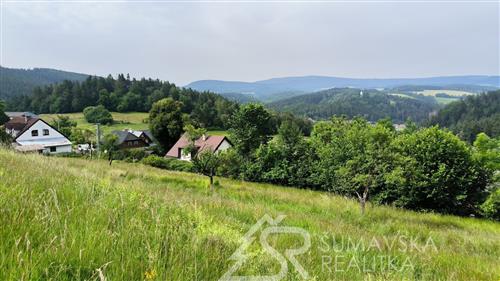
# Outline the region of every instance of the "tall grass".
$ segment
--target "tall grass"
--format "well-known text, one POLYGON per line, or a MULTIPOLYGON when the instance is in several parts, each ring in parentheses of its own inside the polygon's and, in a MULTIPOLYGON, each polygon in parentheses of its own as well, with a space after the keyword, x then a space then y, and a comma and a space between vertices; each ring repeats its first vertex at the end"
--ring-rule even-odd
MULTIPOLYGON (((312 245, 309 251, 297 258, 313 280, 497 280, 500 276, 500 224, 483 220, 404 211, 388 207, 370 207, 362 218, 355 201, 319 192, 221 179, 216 194, 209 193, 206 178, 187 173, 169 172, 138 164, 114 163, 111 167, 105 162, 15 154, 9 151, 0 150, 0 280, 181 280, 218 280, 235 262, 228 259, 240 245, 241 238, 262 215, 287 215, 281 225, 300 227, 310 233, 312 245), (390 256, 397 269, 378 268, 368 272, 359 267, 346 267, 351 259, 372 261, 383 256, 390 256), (383 240, 400 239, 402 236, 411 237, 421 249, 431 238, 436 247, 426 250, 392 248, 383 240), (380 242, 381 248, 360 248, 338 247, 336 253, 332 248, 333 241, 380 242), (338 258, 337 269, 328 260, 338 258), (411 266, 402 266, 409 260, 411 266)), ((243 275, 270 275, 279 271, 279 264, 261 248, 257 242, 247 249, 248 259, 237 273, 243 275)), ((303 240, 293 235, 274 235, 269 241, 280 251, 300 246, 303 240)), ((289 263, 289 273, 284 280, 303 280, 289 263)))

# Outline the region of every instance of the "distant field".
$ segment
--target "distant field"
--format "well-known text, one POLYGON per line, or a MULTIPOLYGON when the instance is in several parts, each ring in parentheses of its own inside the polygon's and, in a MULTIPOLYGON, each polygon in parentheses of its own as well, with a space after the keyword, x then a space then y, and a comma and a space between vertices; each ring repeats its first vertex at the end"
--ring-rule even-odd
MULTIPOLYGON (((148 117, 148 113, 138 112, 122 113, 116 112, 112 112, 113 119, 115 120, 115 123, 111 125, 101 125, 101 131, 105 134, 115 130, 131 129, 136 130, 147 130, 149 127, 148 123, 146 122, 148 117)), ((77 122, 77 127, 86 129, 95 130, 95 125, 87 122, 84 117, 82 113, 68 113, 66 114, 41 114, 40 117, 50 123, 55 119, 57 115, 62 115, 71 117, 70 119, 77 122)), ((212 130, 207 133, 214 135, 227 135, 229 132, 222 130, 212 130)))
POLYGON ((435 97, 436 101, 440 104, 445 105, 455 101, 459 101, 461 99, 459 98, 455 98, 439 97, 435 97))
POLYGON ((464 91, 452 90, 424 90, 416 93, 421 94, 427 96, 437 96, 435 95, 441 93, 446 94, 452 96, 456 96, 458 97, 463 96, 474 95, 474 93, 464 91))
MULTIPOLYGON (((135 130, 144 130, 148 129, 148 124, 143 121, 148 117, 148 113, 136 112, 124 113, 112 112, 113 119, 115 120, 115 123, 111 125, 101 125, 101 129, 104 134, 108 133, 114 130, 132 129, 135 130)), ((92 130, 95 130, 95 125, 87 122, 83 116, 83 113, 69 113, 65 114, 44 114, 40 115, 41 118, 49 122, 55 119, 57 115, 69 116, 71 120, 76 121, 79 128, 84 128, 92 130)))
MULTIPOLYGON (((312 281, 335 280, 399 280, 452 280, 456 281, 499 280, 500 223, 486 220, 406 211, 385 206, 369 206, 365 215, 361 217, 357 201, 323 192, 217 178, 216 193, 209 193, 207 178, 195 174, 166 171, 138 164, 115 162, 111 166, 105 161, 50 157, 31 154, 18 154, 0 148, 0 280, 182 280, 217 281, 237 263, 230 258, 242 244, 242 238, 260 218, 267 214, 273 218, 283 214, 287 217, 277 226, 298 228, 310 237, 311 245, 296 257, 312 281)), ((236 273, 244 276, 277 274, 283 266, 260 245, 264 231, 272 230, 267 223, 252 236, 256 240, 241 254, 247 258, 236 273)), ((289 249, 297 249, 305 244, 303 236, 289 232, 272 234, 266 241, 281 255, 289 249)), ((273 280, 294 281, 304 280, 289 262, 286 278, 273 280)))
POLYGON ((412 97, 412 96, 400 93, 389 93, 389 95, 394 96, 405 98, 415 99, 415 97, 412 97))

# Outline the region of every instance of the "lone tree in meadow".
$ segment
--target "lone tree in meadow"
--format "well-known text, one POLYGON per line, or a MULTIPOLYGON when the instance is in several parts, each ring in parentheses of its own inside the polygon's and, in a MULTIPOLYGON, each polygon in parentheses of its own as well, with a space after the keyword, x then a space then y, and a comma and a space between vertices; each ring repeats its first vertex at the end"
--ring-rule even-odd
POLYGON ((213 152, 209 149, 201 151, 196 154, 192 161, 193 163, 193 167, 194 171, 210 178, 210 189, 213 193, 214 189, 214 183, 213 179, 216 174, 217 168, 219 167, 222 158, 218 154, 213 152))
POLYGON ((153 135, 159 142, 163 149, 168 150, 179 138, 183 129, 183 122, 181 109, 183 105, 182 102, 176 101, 171 98, 164 98, 153 104, 149 114, 150 129, 153 135))
POLYGON ((91 106, 84 109, 83 112, 85 118, 87 122, 92 123, 108 124, 112 124, 113 123, 113 119, 111 114, 104 106, 100 105, 96 106, 91 106))
POLYGON ((113 160, 114 155, 119 149, 118 141, 118 137, 113 134, 109 134, 104 136, 104 139, 101 148, 104 152, 105 151, 108 156, 109 165, 111 165, 113 160))

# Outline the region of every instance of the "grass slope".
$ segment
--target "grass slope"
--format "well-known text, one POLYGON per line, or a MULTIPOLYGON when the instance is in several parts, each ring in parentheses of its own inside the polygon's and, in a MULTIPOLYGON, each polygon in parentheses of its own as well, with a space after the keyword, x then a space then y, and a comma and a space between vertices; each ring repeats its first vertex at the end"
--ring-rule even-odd
MULTIPOLYGON (((99 280, 105 277, 109 280, 218 280, 234 262, 228 259, 239 246, 242 237, 256 221, 266 213, 274 217, 280 214, 287 215, 281 225, 301 227, 310 233, 312 245, 308 252, 296 257, 314 280, 497 280, 500 275, 498 260, 500 253, 500 224, 485 220, 409 212, 387 207, 370 207, 365 217, 360 217, 357 202, 319 192, 221 179, 216 195, 208 193, 206 178, 187 173, 169 172, 137 164, 117 163, 110 167, 106 162, 16 154, 0 148, 0 280, 99 280), (361 272, 355 267, 347 268, 350 259, 368 260, 382 256, 391 256, 398 267, 409 259, 412 265, 400 271, 377 268, 372 272, 361 272), (325 238, 333 235, 338 239, 362 240, 369 243, 375 240, 381 243, 381 249, 346 249, 338 253, 327 247, 325 238), (384 241, 402 236, 415 237, 415 243, 421 246, 431 237, 437 249, 424 251, 390 248, 384 241), (322 266, 322 259, 342 255, 342 263, 336 268, 344 272, 336 272, 332 266, 322 266)), ((279 264, 256 244, 248 248, 249 257, 238 274, 275 274, 279 269, 279 264)), ((274 235, 269 240, 281 253, 288 248, 298 248, 303 241, 292 235, 274 235)), ((290 272, 284 280, 301 280, 289 263, 290 272)))

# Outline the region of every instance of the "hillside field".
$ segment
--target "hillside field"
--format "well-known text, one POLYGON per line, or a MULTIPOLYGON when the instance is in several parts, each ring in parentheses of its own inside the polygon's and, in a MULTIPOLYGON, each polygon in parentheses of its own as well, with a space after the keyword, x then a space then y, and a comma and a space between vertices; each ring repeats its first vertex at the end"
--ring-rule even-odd
MULTIPOLYGON (((101 125, 101 129, 104 134, 109 133, 115 130, 131 129, 136 130, 148 130, 149 126, 147 120, 149 114, 144 112, 135 112, 125 113, 115 112, 111 112, 115 123, 111 125, 101 125)), ((83 115, 80 111, 79 113, 50 114, 41 114, 40 117, 50 123, 59 115, 69 116, 71 120, 78 122, 76 127, 88 129, 95 131, 96 128, 94 124, 91 124, 86 121, 83 115)), ((218 135, 227 135, 227 131, 219 130, 215 130, 213 131, 209 131, 209 134, 218 135)))
MULTIPOLYGON (((267 214, 273 218, 282 215, 286 216, 279 225, 301 228, 310 235, 311 245, 305 253, 297 255, 297 259, 312 280, 499 280, 498 258, 500 254, 500 223, 478 219, 410 212, 382 206, 370 206, 365 217, 361 216, 356 201, 319 192, 218 178, 216 192, 212 194, 207 187, 207 178, 188 173, 171 172, 137 164, 114 162, 111 167, 105 161, 25 155, 0 149, 0 269, 0 280, 218 280, 236 262, 229 257, 240 247, 243 235, 262 217, 267 214), (390 257, 389 263, 384 257, 390 257)), ((236 273, 240 275, 274 275, 281 269, 277 260, 261 248, 257 238, 244 252, 248 258, 236 273)), ((266 240, 280 253, 301 247, 305 240, 295 234, 273 234, 266 240)), ((288 272, 284 280, 302 280, 292 264, 288 262, 288 272)))
POLYGON ((446 94, 450 96, 460 97, 465 96, 474 95, 474 93, 465 91, 453 90, 448 90, 445 89, 441 90, 426 90, 418 92, 416 93, 421 94, 427 96, 436 96, 436 95, 441 93, 446 94))

